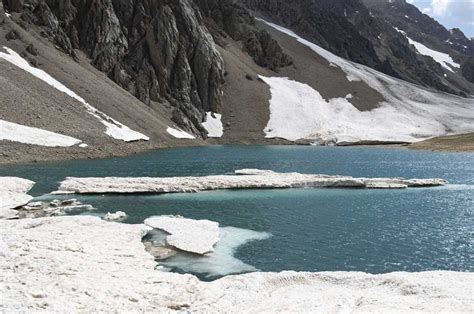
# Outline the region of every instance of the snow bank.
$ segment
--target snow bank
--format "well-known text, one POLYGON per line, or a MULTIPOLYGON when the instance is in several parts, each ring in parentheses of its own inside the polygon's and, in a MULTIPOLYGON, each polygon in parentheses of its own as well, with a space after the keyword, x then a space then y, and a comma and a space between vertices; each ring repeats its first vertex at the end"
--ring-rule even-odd
POLYGON ((388 188, 391 184, 399 188, 402 184, 406 187, 433 186, 438 186, 446 184, 446 180, 438 179, 427 179, 421 180, 417 179, 387 178, 356 178, 348 176, 332 176, 317 174, 281 173, 271 171, 249 170, 237 170, 235 175, 220 175, 197 177, 163 177, 154 178, 150 177, 134 178, 130 177, 78 178, 70 177, 65 179, 54 194, 68 194, 75 193, 79 194, 132 193, 189 193, 210 190, 237 189, 300 188, 388 188))
POLYGON ((460 68, 459 64, 455 62, 449 54, 440 52, 429 48, 422 44, 413 40, 407 36, 406 32, 397 28, 394 28, 399 32, 403 34, 407 39, 411 45, 413 45, 420 54, 431 57, 438 63, 449 71, 454 72, 452 68, 460 68))
POLYGON ((258 270, 251 265, 245 263, 233 256, 238 247, 252 241, 268 239, 271 235, 267 233, 232 227, 224 227, 220 229, 220 240, 215 246, 212 254, 201 256, 180 253, 159 263, 167 268, 177 268, 182 271, 187 272, 191 272, 195 274, 204 274, 208 277, 223 276, 233 274, 256 271, 258 270))
POLYGON ((211 138, 221 138, 223 135, 224 130, 222 122, 222 115, 220 114, 215 113, 211 112, 207 112, 206 117, 206 121, 201 124, 205 127, 204 128, 208 131, 208 137, 211 138))
POLYGON ((69 147, 81 143, 82 141, 74 138, 38 128, 30 127, 2 120, 0 120, 0 140, 6 140, 28 144, 52 147, 69 147))
POLYGON ((442 272, 398 273, 375 275, 353 272, 299 273, 294 272, 272 273, 256 273, 226 277, 209 283, 199 281, 196 277, 158 271, 152 256, 145 252, 141 239, 150 228, 143 225, 132 225, 106 222, 97 217, 77 216, 3 221, 0 230, 0 282, 2 294, 0 308, 5 312, 34 312, 38 311, 55 312, 167 312, 175 310, 194 312, 239 312, 250 313, 273 312, 421 312, 470 312, 474 303, 472 292, 473 273, 442 272))
POLYGON ((38 78, 54 88, 66 94, 82 103, 87 112, 99 120, 106 128, 106 134, 112 138, 129 142, 141 140, 149 140, 148 137, 138 132, 134 131, 95 108, 89 104, 81 97, 44 71, 40 69, 31 66, 27 61, 14 51, 7 47, 3 47, 6 51, 6 53, 0 51, 0 59, 3 59, 20 68, 38 78))
POLYGON ((16 216, 17 212, 13 209, 26 204, 34 198, 26 193, 34 186, 35 182, 25 179, 14 177, 0 177, 0 218, 11 218, 16 216))
POLYGON ((349 100, 343 98, 323 99, 319 92, 304 84, 283 78, 263 78, 270 86, 272 94, 270 105, 271 116, 265 131, 268 137, 282 137, 292 141, 296 139, 306 139, 325 142, 336 142, 380 141, 413 142, 436 136, 474 132, 474 100, 434 91, 391 77, 365 66, 345 60, 300 37, 293 32, 280 26, 263 21, 272 27, 294 38, 345 72, 349 81, 362 81, 383 95, 385 99, 377 108, 367 112, 360 112, 350 104, 349 100))
POLYGON ((194 139, 196 138, 192 135, 184 131, 169 127, 167 129, 167 133, 168 133, 174 137, 180 139, 194 139))
POLYGON ((169 234, 166 238, 166 242, 167 244, 183 251, 202 255, 213 252, 214 246, 219 240, 219 224, 208 220, 197 220, 189 219, 178 216, 159 216, 146 219, 144 223, 153 228, 162 230, 169 234))
POLYGON ((226 277, 217 281, 210 283, 203 299, 193 304, 192 309, 197 312, 225 311, 226 308, 236 313, 375 313, 463 312, 469 312, 473 305, 473 298, 471 284, 474 277, 472 273, 435 272, 409 273, 396 273, 377 275, 355 272, 336 272, 314 273, 281 272, 283 273, 255 273, 244 275, 226 277), (215 291, 225 291, 216 296, 215 291))

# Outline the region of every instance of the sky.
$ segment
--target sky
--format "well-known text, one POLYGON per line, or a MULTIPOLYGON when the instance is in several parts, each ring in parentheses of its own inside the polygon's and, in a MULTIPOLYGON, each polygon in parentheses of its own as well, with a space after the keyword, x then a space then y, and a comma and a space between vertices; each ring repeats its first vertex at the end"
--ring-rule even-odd
POLYGON ((407 0, 407 2, 414 4, 424 13, 429 15, 434 18, 448 29, 454 28, 456 27, 461 29, 465 33, 467 37, 474 37, 474 0, 407 0))

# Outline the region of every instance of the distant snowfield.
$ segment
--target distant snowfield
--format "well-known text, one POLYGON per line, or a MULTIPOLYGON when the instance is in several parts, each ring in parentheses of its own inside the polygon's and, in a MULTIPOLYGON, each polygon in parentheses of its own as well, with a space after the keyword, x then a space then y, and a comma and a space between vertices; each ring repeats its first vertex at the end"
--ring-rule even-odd
POLYGON ((431 57, 438 63, 449 71, 454 72, 452 68, 460 68, 460 65, 453 60, 449 54, 444 53, 431 49, 427 47, 421 43, 415 41, 407 36, 406 32, 397 28, 394 28, 399 32, 405 36, 411 45, 413 45, 420 54, 431 57))
POLYGON ((323 99, 320 93, 309 86, 286 78, 268 77, 261 77, 270 87, 272 95, 270 102, 270 119, 264 131, 267 138, 282 138, 292 141, 302 139, 328 143, 371 141, 415 142, 436 136, 474 132, 474 100, 434 91, 391 77, 365 66, 345 60, 302 38, 286 28, 263 21, 272 27, 296 39, 345 72, 349 81, 362 81, 383 95, 385 99, 377 108, 370 111, 361 112, 350 103, 348 98, 323 99))
POLYGON ((169 134, 176 138, 181 139, 195 139, 195 136, 192 135, 184 131, 177 129, 169 127, 166 130, 168 134, 169 134))
POLYGON ((69 147, 81 143, 82 141, 75 138, 63 135, 42 129, 38 128, 30 127, 6 121, 0 119, 0 140, 6 140, 28 144, 52 147, 69 147))
POLYGON ((206 117, 206 121, 201 124, 205 127, 204 128, 208 131, 208 137, 211 138, 221 138, 223 135, 223 125, 221 120, 223 115, 211 112, 207 112, 206 117))
POLYGON ((7 47, 3 47, 8 53, 0 52, 0 59, 3 59, 35 76, 51 86, 75 99, 84 105, 87 112, 99 120, 106 128, 106 134, 111 137, 118 140, 122 140, 126 142, 130 142, 142 140, 149 140, 148 137, 138 132, 134 131, 100 111, 86 102, 85 100, 61 83, 44 71, 40 69, 30 66, 27 60, 26 60, 13 50, 7 47))

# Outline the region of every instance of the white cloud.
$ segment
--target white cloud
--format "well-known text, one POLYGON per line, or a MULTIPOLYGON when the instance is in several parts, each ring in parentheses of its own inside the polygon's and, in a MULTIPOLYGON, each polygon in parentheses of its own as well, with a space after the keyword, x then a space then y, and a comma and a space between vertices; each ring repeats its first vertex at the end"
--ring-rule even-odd
POLYGON ((431 4, 432 8, 432 11, 435 16, 444 16, 448 11, 449 6, 450 6, 453 1, 451 0, 432 0, 431 4))

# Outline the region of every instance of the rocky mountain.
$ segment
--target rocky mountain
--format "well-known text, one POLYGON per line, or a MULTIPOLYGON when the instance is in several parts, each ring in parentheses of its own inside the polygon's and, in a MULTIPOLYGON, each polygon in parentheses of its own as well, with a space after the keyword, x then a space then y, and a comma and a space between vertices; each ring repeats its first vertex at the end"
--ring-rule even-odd
MULTIPOLYGON (((466 97, 474 93, 472 40, 468 40, 459 30, 449 31, 405 1, 337 0, 142 0, 1 0, 0 5, 0 45, 6 48, 0 50, 0 120, 66 135, 90 145, 53 150, 55 155, 103 156, 126 153, 163 146, 198 144, 208 137, 221 138, 213 141, 248 143, 288 140, 288 137, 271 136, 269 128, 276 93, 270 79, 286 77, 310 88, 327 102, 341 102, 360 113, 369 112, 386 105, 403 106, 399 101, 431 104, 438 94, 436 90, 466 97), (424 97, 393 96, 398 85, 424 97), (406 86, 403 81, 414 83, 419 87, 406 86), (381 72, 389 75, 392 79, 382 77, 381 72)), ((7 159, 15 158, 16 151, 33 149, 35 158, 48 158, 52 150, 15 143, 11 137, 0 138, 7 159)), ((472 103, 472 99, 440 94, 442 106, 452 104, 455 109, 472 103)), ((428 129, 437 134, 455 132, 444 112, 438 119, 444 127, 428 129)), ((334 136, 312 131, 298 139, 305 142, 321 139, 337 141, 334 136)), ((411 132, 407 139, 428 137, 429 132, 425 129, 411 132)), ((375 137, 359 135, 354 138, 368 140, 375 137)), ((287 100, 288 107, 297 102, 293 98, 287 100)), ((312 117, 311 126, 320 117, 312 117)), ((401 141, 396 136, 389 141, 401 141)))
POLYGON ((299 0, 292 1, 274 0, 261 1, 256 0, 242 0, 250 8, 264 17, 294 30, 299 34, 341 57, 369 66, 389 75, 414 83, 463 96, 473 94, 474 87, 462 71, 454 67, 446 70, 431 56, 417 50, 410 41, 412 39, 434 50, 447 54, 452 57, 455 63, 462 64, 466 63, 472 55, 472 41, 468 40, 460 30, 449 31, 427 15, 423 14, 414 6, 403 0, 299 0))

